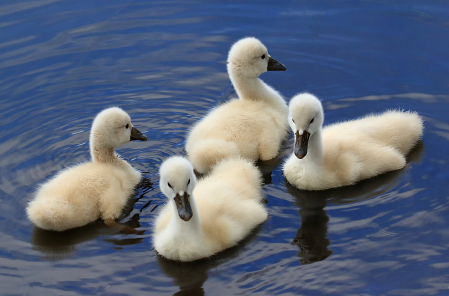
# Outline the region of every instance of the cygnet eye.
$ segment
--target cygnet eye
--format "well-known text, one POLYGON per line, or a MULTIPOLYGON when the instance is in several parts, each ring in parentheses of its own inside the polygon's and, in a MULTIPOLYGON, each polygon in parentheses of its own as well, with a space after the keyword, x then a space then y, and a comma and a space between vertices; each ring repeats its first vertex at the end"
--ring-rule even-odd
POLYGON ((129 128, 129 124, 126 124, 125 128, 128 129, 129 128))
POLYGON ((187 187, 190 183, 190 178, 187 183, 187 187))
POLYGON ((312 118, 309 124, 313 123, 314 122, 314 118, 312 118))
POLYGON ((170 183, 167 183, 168 187, 169 186, 172 190, 173 188, 170 183))
POLYGON ((261 59, 265 59, 265 55, 264 53, 261 57, 261 59))

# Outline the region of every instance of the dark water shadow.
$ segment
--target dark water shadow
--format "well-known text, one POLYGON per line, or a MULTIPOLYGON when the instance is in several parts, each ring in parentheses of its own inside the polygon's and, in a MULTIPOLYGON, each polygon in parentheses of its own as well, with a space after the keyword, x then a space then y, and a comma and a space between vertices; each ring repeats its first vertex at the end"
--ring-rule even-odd
MULTIPOLYGON (((159 255, 157 257, 157 261, 161 269, 165 274, 173 279, 173 284, 179 287, 179 291, 173 294, 179 296, 202 296, 206 294, 202 286, 208 278, 208 271, 238 256, 243 249, 254 239, 262 227, 262 225, 260 225, 254 229, 252 233, 239 243, 238 245, 220 252, 209 258, 199 260, 192 262, 182 262, 169 260, 159 255)), ((221 293, 217 292, 217 296, 221 293)))
POLYGON ((262 180, 263 184, 267 185, 268 184, 272 184, 272 172, 283 163, 284 158, 288 156, 292 153, 293 147, 293 138, 287 138, 282 142, 281 146, 280 151, 276 157, 272 159, 264 161, 260 160, 256 162, 256 166, 258 167, 262 174, 262 180))
MULTIPOLYGON (((333 252, 329 247, 331 243, 327 236, 327 232, 329 217, 324 209, 329 203, 336 204, 348 204, 358 202, 369 199, 389 191, 396 187, 400 179, 401 175, 405 172, 406 168, 394 171, 380 175, 373 178, 361 181, 355 185, 319 191, 307 191, 298 189, 286 181, 285 183, 287 191, 295 198, 295 203, 299 208, 299 212, 301 219, 301 225, 292 241, 291 245, 297 245, 300 251, 297 255, 300 259, 301 264, 309 264, 323 260, 329 257, 333 252)), ((412 150, 407 157, 407 163, 420 161, 424 148, 423 142, 419 142, 412 150)))
MULTIPOLYGON (((68 258, 73 255, 76 249, 76 245, 95 239, 102 235, 129 234, 128 232, 119 230, 106 225, 101 219, 87 225, 61 232, 44 230, 35 226, 32 233, 31 242, 34 250, 38 251, 43 259, 54 261, 68 258)), ((135 198, 130 198, 123 210, 118 220, 123 220, 133 211, 135 203, 144 197, 152 188, 152 184, 149 179, 144 177, 136 187, 133 196, 138 196, 135 198)), ((131 238, 119 239, 113 238, 103 239, 103 241, 109 242, 120 247, 122 246, 143 243, 143 237, 131 238)), ((119 223, 120 225, 134 229, 141 227, 139 222, 140 218, 140 213, 136 213, 129 219, 125 222, 119 223)), ((137 232, 139 236, 144 234, 145 230, 137 232)))

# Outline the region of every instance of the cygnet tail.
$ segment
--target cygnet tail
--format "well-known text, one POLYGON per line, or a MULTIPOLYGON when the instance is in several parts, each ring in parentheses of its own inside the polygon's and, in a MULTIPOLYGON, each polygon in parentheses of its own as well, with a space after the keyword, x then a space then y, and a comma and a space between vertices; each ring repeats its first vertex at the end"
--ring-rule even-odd
POLYGON ((212 167, 219 162, 224 159, 232 157, 235 157, 239 155, 239 150, 234 142, 230 142, 220 139, 207 139, 203 140, 197 141, 192 149, 187 149, 188 157, 194 167, 196 171, 202 174, 206 173, 211 170, 212 167))
POLYGON ((253 163, 253 161, 249 160, 239 157, 235 157, 222 160, 213 168, 211 175, 220 175, 223 181, 230 186, 234 188, 238 188, 244 190, 255 190, 254 194, 243 194, 243 196, 260 196, 260 194, 256 194, 261 191, 262 178, 261 174, 259 170, 253 163))
POLYGON ((37 199, 30 202, 26 210, 29 219, 32 223, 38 227, 46 230, 61 231, 71 228, 67 224, 70 220, 67 214, 72 212, 71 208, 66 204, 62 202, 37 199))
POLYGON ((405 155, 414 147, 422 135, 424 126, 422 118, 415 112, 407 112, 395 110, 391 110, 384 113, 382 117, 384 124, 386 124, 382 138, 385 143, 395 148, 405 155))

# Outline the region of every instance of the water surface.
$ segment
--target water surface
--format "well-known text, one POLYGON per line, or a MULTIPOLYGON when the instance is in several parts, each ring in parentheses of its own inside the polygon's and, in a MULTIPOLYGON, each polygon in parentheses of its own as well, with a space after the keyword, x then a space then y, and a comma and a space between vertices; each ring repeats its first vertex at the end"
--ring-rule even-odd
POLYGON ((445 2, 437 1, 278 1, 267 2, 198 1, 89 1, 0 1, 0 286, 4 295, 240 295, 449 295, 449 215, 447 185, 447 156, 449 136, 449 53, 449 8, 445 2), (273 57, 287 66, 287 72, 265 73, 260 77, 281 92, 288 99, 298 92, 307 91, 314 93, 323 101, 326 124, 392 108, 418 111, 426 121, 424 138, 410 155, 407 168, 358 183, 354 186, 319 192, 300 191, 285 183, 280 165, 290 152, 291 138, 278 159, 259 164, 264 176, 264 187, 270 218, 237 247, 227 250, 208 260, 182 264, 159 258, 151 247, 152 223, 164 198, 159 189, 157 171, 162 160, 171 155, 183 154, 187 129, 211 109, 235 94, 225 71, 227 54, 232 43, 245 36, 256 36, 264 43, 273 57), (123 222, 146 233, 130 235, 116 233, 100 221, 62 234, 51 233, 34 228, 26 218, 24 209, 38 186, 62 168, 88 159, 88 135, 93 116, 109 106, 120 106, 131 115, 134 125, 148 136, 148 142, 131 142, 117 151, 135 167, 147 173, 123 222))

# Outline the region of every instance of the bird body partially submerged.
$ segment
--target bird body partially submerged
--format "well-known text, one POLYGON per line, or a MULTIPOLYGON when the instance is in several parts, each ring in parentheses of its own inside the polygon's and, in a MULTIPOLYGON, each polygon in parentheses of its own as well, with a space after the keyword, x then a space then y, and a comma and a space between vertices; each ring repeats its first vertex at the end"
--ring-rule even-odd
POLYGON ((355 184, 357 181, 375 176, 389 171, 403 168, 406 164, 405 156, 415 145, 421 136, 423 129, 423 123, 421 118, 416 112, 407 112, 396 110, 390 110, 380 114, 371 114, 355 120, 332 124, 322 129, 324 118, 321 102, 311 94, 304 93, 296 96, 290 101, 289 123, 295 135, 295 143, 294 152, 285 163, 283 168, 286 179, 293 185, 301 189, 312 190, 320 190, 355 184))
POLYGON ((230 159, 224 160, 215 166, 209 175, 202 179, 197 184, 192 165, 183 157, 173 157, 166 160, 161 167, 160 172, 161 177, 160 186, 162 191, 168 198, 166 205, 162 208, 155 223, 155 231, 153 241, 155 249, 159 254, 171 260, 190 261, 208 257, 235 245, 248 235, 253 229, 267 219, 267 212, 261 201, 261 178, 260 173, 255 166, 245 159, 230 159))
POLYGON ((187 138, 186 149, 189 159, 196 170, 201 173, 206 173, 220 160, 230 157, 243 157, 254 160, 268 160, 274 158, 278 153, 282 140, 286 137, 288 127, 286 119, 288 111, 287 105, 278 92, 258 78, 263 73, 269 71, 281 71, 286 70, 284 66, 270 57, 266 48, 260 41, 254 38, 244 38, 232 46, 228 58, 228 73, 238 97, 212 110, 208 115, 193 126, 187 138))
POLYGON ((47 182, 41 185, 37 192, 35 197, 28 205, 26 210, 29 219, 38 227, 48 230, 61 231, 77 227, 83 226, 100 218, 109 223, 114 223, 141 178, 141 173, 115 153, 114 148, 133 140, 146 140, 145 136, 132 126, 130 116, 118 107, 106 109, 99 113, 93 123, 90 138, 90 148, 92 161, 76 165, 63 170, 47 182))

